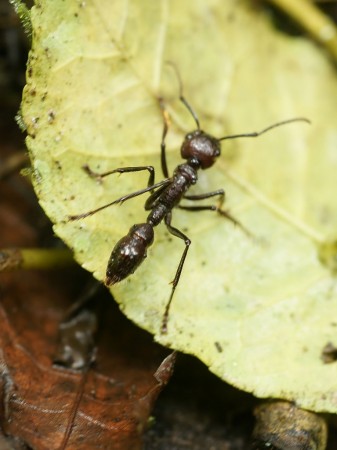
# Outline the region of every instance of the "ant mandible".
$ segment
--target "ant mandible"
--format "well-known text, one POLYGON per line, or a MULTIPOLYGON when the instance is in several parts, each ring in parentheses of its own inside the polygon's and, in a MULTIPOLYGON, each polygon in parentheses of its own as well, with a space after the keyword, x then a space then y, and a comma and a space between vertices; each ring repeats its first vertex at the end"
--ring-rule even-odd
POLYGON ((122 197, 98 208, 82 214, 69 216, 69 220, 78 220, 92 215, 112 205, 121 204, 127 200, 149 192, 150 196, 145 202, 144 209, 150 212, 145 222, 133 225, 125 236, 118 241, 113 249, 107 265, 105 284, 110 286, 119 282, 134 273, 147 256, 147 249, 154 241, 154 227, 164 221, 169 233, 183 240, 185 244, 185 248, 180 259, 172 284, 170 296, 166 305, 161 324, 161 333, 167 333, 169 313, 173 297, 180 278, 191 241, 183 232, 171 225, 173 208, 195 211, 207 210, 214 211, 230 220, 241 228, 245 233, 250 234, 248 230, 238 221, 226 211, 222 209, 225 194, 223 189, 197 195, 185 195, 189 188, 197 182, 199 169, 209 169, 221 154, 221 141, 229 139, 248 137, 257 137, 274 128, 290 123, 300 121, 311 123, 308 119, 300 117, 278 122, 258 132, 230 135, 217 138, 201 130, 198 116, 183 95, 183 85, 178 71, 174 64, 171 64, 176 74, 179 83, 180 99, 192 116, 196 124, 196 129, 186 134, 181 147, 181 156, 186 162, 177 166, 170 178, 166 158, 166 146, 165 141, 169 126, 169 117, 162 98, 158 98, 164 122, 161 144, 161 166, 164 177, 162 181, 155 183, 155 170, 153 166, 143 166, 118 168, 104 173, 97 173, 91 170, 88 165, 82 166, 88 175, 100 180, 110 174, 144 171, 149 171, 149 177, 147 187, 122 197), (182 199, 193 201, 203 200, 212 197, 219 197, 219 205, 188 206, 179 204, 182 199))

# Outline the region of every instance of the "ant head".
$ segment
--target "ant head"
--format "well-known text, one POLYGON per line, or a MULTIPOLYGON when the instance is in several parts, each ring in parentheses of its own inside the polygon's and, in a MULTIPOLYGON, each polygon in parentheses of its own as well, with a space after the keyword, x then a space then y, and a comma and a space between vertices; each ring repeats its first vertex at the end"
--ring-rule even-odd
POLYGON ((198 129, 186 135, 181 148, 181 154, 182 158, 187 160, 191 159, 196 160, 199 162, 201 168, 204 169, 211 167, 214 163, 217 157, 219 157, 221 152, 221 148, 220 141, 214 137, 198 129))

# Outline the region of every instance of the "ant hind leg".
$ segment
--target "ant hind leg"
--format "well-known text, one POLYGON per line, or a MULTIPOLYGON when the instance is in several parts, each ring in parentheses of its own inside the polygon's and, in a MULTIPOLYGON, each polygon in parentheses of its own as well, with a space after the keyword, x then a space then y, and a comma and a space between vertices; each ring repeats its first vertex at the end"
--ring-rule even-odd
POLYGON ((227 211, 222 208, 225 198, 225 193, 223 189, 218 190, 207 193, 196 195, 185 195, 184 197, 185 199, 193 201, 207 199, 215 196, 219 196, 219 205, 212 205, 190 206, 180 205, 176 206, 180 209, 183 209, 189 211, 199 211, 208 210, 215 211, 221 216, 225 217, 241 229, 247 236, 252 237, 252 233, 239 221, 227 211))
POLYGON ((184 264, 191 242, 189 238, 179 230, 176 228, 171 226, 171 222, 172 216, 171 212, 166 215, 165 219, 165 223, 169 232, 173 235, 185 241, 185 248, 183 252, 178 266, 176 272, 175 276, 172 282, 172 288, 170 296, 165 308, 165 311, 162 320, 161 331, 162 335, 167 333, 167 328, 170 308, 175 290, 179 282, 182 271, 184 264))

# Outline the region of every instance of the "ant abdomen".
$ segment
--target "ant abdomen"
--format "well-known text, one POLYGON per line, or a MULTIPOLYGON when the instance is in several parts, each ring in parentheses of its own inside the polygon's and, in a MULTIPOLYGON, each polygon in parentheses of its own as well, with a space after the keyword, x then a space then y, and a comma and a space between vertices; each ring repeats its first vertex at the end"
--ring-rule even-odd
POLYGON ((112 285, 122 280, 134 272, 146 257, 147 255, 147 248, 153 243, 154 235, 152 224, 147 223, 140 223, 132 226, 129 231, 128 234, 118 241, 113 249, 107 266, 105 284, 108 286, 112 285))

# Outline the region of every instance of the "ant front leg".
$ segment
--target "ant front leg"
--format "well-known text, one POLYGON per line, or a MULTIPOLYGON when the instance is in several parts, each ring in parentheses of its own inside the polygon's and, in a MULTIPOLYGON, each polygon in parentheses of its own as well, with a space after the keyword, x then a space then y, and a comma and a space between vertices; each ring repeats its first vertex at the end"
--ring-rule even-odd
POLYGON ((183 267, 191 242, 189 238, 179 230, 171 226, 171 222, 172 216, 171 212, 165 216, 165 223, 169 232, 173 235, 185 241, 185 248, 182 255, 174 278, 172 282, 172 288, 170 296, 165 308, 165 310, 162 321, 161 330, 161 334, 166 334, 170 308, 175 290, 179 282, 183 267))
POLYGON ((94 172, 88 165, 84 165, 82 168, 90 177, 94 178, 100 182, 101 182, 103 178, 112 174, 117 173, 121 173, 119 174, 125 173, 142 171, 146 170, 149 171, 148 187, 154 185, 155 177, 155 170, 153 166, 147 166, 127 167, 119 168, 109 171, 101 173, 94 172))
POLYGON ((223 189, 218 189, 218 190, 207 193, 196 195, 185 195, 184 198, 188 200, 195 201, 210 198, 215 196, 219 196, 219 205, 210 205, 194 206, 190 206, 178 205, 177 208, 192 211, 199 211, 208 210, 215 211, 222 216, 225 217, 237 226, 246 234, 250 237, 252 236, 251 232, 245 227, 233 216, 227 211, 222 209, 222 206, 224 202, 225 197, 225 193, 223 189))

